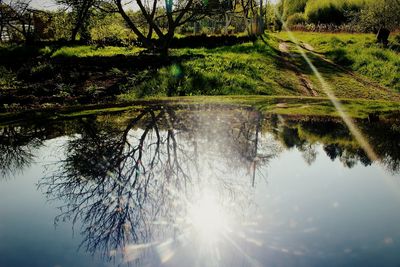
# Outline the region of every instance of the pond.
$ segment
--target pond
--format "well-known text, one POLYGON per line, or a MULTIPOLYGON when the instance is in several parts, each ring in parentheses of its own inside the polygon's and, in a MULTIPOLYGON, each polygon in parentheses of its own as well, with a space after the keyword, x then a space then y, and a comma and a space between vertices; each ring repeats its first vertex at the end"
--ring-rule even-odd
POLYGON ((0 127, 0 267, 27 266, 309 266, 400 266, 400 139, 399 121, 356 122, 379 159, 371 161, 341 120, 320 117, 266 116, 250 108, 212 105, 164 106, 137 107, 117 114, 105 114, 42 122, 25 122, 0 127))

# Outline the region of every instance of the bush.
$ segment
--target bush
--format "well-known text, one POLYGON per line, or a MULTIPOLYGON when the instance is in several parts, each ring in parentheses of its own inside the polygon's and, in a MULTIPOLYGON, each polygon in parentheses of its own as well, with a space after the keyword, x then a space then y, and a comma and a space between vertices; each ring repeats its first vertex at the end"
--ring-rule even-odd
POLYGON ((284 1, 283 5, 284 13, 284 18, 288 18, 286 19, 289 20, 289 17, 297 13, 303 13, 305 9, 307 1, 308 0, 297 0, 293 1, 284 1))
POLYGON ((296 25, 305 24, 306 22, 306 18, 304 14, 302 13, 296 13, 294 14, 289 16, 286 22, 287 26, 290 27, 296 25))
POLYGON ((349 1, 343 0, 311 0, 307 2, 305 10, 305 14, 309 22, 319 24, 321 23, 326 24, 334 24, 339 25, 350 21, 355 13, 359 12, 364 5, 364 2, 360 0, 353 0, 349 1))

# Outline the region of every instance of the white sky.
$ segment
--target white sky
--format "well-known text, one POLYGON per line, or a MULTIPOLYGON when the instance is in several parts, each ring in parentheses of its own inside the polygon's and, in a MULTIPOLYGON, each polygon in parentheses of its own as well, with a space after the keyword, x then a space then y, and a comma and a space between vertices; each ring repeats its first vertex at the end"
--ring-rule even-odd
POLYGON ((31 5, 33 8, 38 9, 57 9, 57 7, 54 1, 52 0, 32 0, 31 5))
MULTIPOLYGON (((32 0, 31 4, 32 8, 46 10, 56 10, 58 7, 55 2, 54 0, 32 0)), ((278 2, 278 0, 268 0, 274 3, 278 2)))

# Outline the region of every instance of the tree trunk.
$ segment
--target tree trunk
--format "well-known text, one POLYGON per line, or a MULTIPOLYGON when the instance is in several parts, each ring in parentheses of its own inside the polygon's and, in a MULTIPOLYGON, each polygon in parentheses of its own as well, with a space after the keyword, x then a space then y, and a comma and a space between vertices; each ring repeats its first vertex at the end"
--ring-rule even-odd
POLYGON ((0 26, 0 42, 4 41, 3 40, 3 29, 4 27, 2 23, 0 26))
POLYGON ((73 28, 71 36, 71 40, 72 42, 76 41, 77 35, 79 30, 79 26, 78 28, 77 26, 73 28))
POLYGON ((89 12, 89 8, 91 7, 90 3, 87 3, 83 5, 81 9, 76 12, 78 12, 77 17, 75 22, 75 26, 72 31, 71 36, 71 41, 76 41, 77 35, 81 29, 84 23, 88 16, 89 12))
POLYGON ((161 40, 159 49, 158 49, 162 57, 168 57, 169 53, 169 48, 171 44, 171 42, 173 38, 173 30, 171 35, 171 31, 162 39, 164 40, 161 40))

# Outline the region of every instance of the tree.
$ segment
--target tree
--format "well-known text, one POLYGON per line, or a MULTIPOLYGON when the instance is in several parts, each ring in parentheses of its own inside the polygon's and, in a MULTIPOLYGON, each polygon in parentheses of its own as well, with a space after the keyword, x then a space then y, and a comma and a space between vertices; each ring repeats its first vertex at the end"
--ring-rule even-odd
POLYGON ((3 39, 3 33, 5 29, 7 22, 7 6, 0 0, 0 43, 3 39))
POLYGON ((91 13, 91 8, 93 8, 98 1, 96 0, 57 0, 57 4, 65 5, 72 9, 74 24, 70 37, 71 41, 75 41, 79 32, 81 33, 81 38, 85 41, 90 40, 90 34, 88 28, 88 24, 91 13))
POLYGON ((376 32, 379 28, 383 27, 392 30, 400 25, 400 0, 378 0, 376 1, 371 1, 366 4, 365 8, 362 9, 360 13, 360 26, 366 31, 371 31, 376 32))
POLYGON ((146 2, 139 0, 136 1, 142 16, 147 25, 140 27, 141 26, 128 15, 126 2, 122 0, 112 0, 109 3, 113 4, 116 12, 120 14, 128 26, 135 34, 139 42, 148 49, 158 51, 167 56, 169 47, 175 32, 176 28, 190 21, 197 20, 204 17, 206 4, 205 4, 200 0, 184 0, 178 1, 166 0, 164 6, 160 6, 161 1, 155 0, 150 0, 146 2), (159 39, 152 39, 153 31, 159 39), (164 27, 161 27, 161 22, 162 20, 166 21, 164 27))

